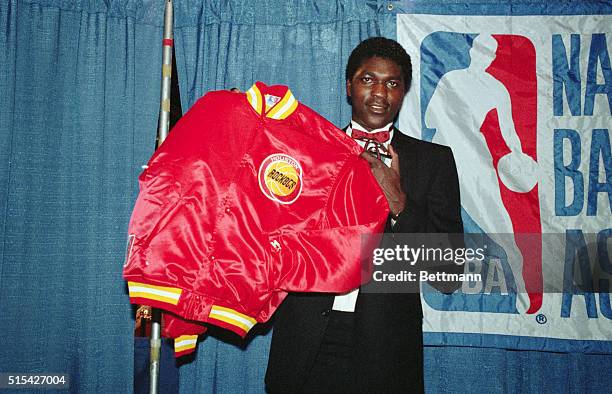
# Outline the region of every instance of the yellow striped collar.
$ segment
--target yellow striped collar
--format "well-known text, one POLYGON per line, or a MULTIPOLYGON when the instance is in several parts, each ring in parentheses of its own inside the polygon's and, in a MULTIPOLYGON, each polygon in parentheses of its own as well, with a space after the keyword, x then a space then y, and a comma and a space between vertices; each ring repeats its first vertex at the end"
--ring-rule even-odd
POLYGON ((298 102, 288 88, 288 87, 281 85, 268 86, 263 83, 258 81, 246 92, 246 97, 249 103, 256 112, 261 115, 265 114, 266 117, 279 120, 286 118, 294 112, 298 105, 298 102))

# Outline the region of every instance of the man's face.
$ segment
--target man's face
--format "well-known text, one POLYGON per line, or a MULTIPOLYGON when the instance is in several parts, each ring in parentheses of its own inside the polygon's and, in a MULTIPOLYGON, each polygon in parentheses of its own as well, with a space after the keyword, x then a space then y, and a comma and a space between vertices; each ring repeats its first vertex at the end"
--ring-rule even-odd
POLYGON ((352 108, 352 119, 370 131, 384 126, 392 122, 400 109, 405 93, 405 86, 400 66, 388 59, 379 57, 373 57, 365 60, 357 70, 352 79, 346 81, 347 95, 351 98, 352 108))

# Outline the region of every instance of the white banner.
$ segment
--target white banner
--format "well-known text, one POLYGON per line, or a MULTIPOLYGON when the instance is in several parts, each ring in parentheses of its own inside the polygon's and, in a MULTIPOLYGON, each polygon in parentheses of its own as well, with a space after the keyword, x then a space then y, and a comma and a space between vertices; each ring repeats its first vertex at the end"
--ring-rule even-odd
POLYGON ((610 64, 611 15, 547 16, 458 16, 401 14, 397 18, 397 38, 413 59, 413 82, 400 114, 399 127, 404 133, 453 148, 459 175, 465 232, 485 232, 495 246, 483 262, 466 264, 465 271, 482 273, 483 282, 463 285, 462 294, 448 296, 428 292, 423 298, 426 344, 460 344, 550 350, 612 351, 612 335, 610 289, 612 274, 612 160, 609 128, 612 117, 612 72, 610 64), (541 293, 548 280, 564 283, 563 293, 541 293), (547 234, 563 234, 564 243, 546 242, 547 234), (507 233, 532 234, 527 242, 519 237, 500 236, 507 233))

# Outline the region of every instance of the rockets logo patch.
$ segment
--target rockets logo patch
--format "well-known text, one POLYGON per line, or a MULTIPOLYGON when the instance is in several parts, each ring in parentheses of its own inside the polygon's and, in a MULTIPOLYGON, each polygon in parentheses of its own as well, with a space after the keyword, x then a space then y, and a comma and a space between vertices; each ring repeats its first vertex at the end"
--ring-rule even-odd
POLYGON ((302 169, 299 163, 292 157, 285 154, 277 153, 269 156, 261 163, 258 174, 259 187, 266 197, 281 204, 290 204, 296 201, 300 194, 302 189, 302 169))

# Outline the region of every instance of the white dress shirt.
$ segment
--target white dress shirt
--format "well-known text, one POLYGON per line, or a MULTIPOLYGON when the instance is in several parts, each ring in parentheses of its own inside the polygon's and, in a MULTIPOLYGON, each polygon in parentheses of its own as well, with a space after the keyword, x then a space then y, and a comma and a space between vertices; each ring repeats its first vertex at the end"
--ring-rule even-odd
MULTIPOLYGON (((334 310, 346 312, 354 312, 359 291, 359 287, 349 292, 335 297, 332 309, 334 310)), ((390 139, 382 144, 387 149, 393 136, 394 129, 392 127, 392 122, 379 129, 368 131, 363 127, 353 120, 346 131, 349 136, 352 136, 352 130, 357 129, 367 133, 373 133, 383 131, 390 131, 390 139)), ((391 159, 384 157, 382 159, 387 166, 391 166, 391 159)), ((365 142, 360 140, 355 140, 360 146, 365 147, 365 142)))

